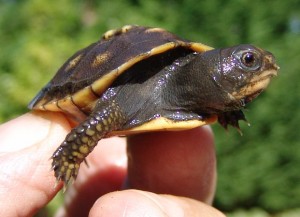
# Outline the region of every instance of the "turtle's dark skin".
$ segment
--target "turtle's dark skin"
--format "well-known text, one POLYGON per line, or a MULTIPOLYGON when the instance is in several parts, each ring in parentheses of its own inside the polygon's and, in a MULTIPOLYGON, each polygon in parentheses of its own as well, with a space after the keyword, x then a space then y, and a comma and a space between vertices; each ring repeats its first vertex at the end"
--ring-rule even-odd
POLYGON ((76 178, 81 163, 94 148, 101 138, 113 135, 123 135, 158 130, 184 130, 211 123, 217 120, 225 129, 229 124, 239 129, 238 120, 245 120, 242 108, 266 88, 271 78, 278 73, 278 67, 272 54, 259 48, 249 45, 240 45, 228 48, 214 49, 205 45, 181 39, 177 36, 162 29, 133 26, 126 26, 120 29, 109 31, 103 35, 101 40, 77 52, 62 66, 54 77, 29 104, 30 109, 57 111, 63 112, 74 122, 79 124, 68 135, 52 156, 53 161, 52 165, 57 179, 64 181, 66 185, 72 178, 76 178))

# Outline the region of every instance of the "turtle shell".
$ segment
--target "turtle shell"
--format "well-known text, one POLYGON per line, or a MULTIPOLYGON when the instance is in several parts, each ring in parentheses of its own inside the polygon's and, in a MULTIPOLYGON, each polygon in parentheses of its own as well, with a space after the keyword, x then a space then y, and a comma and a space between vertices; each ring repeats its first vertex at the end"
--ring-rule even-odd
MULTIPOLYGON (((152 56, 161 54, 174 49, 181 48, 184 50, 201 53, 213 49, 213 48, 203 44, 189 41, 181 38, 161 28, 152 28, 128 25, 119 29, 107 31, 98 42, 92 44, 76 53, 66 61, 53 78, 38 94, 29 104, 30 109, 38 110, 61 111, 67 114, 70 118, 76 122, 80 122, 93 111, 96 102, 99 98, 121 74, 137 63, 147 59, 152 56)), ((178 123, 178 127, 171 124, 166 119, 157 119, 154 124, 148 124, 134 130, 141 131, 156 130, 162 128, 185 128, 189 125, 189 128, 205 124, 207 122, 200 122, 197 120, 194 124, 186 123, 182 126, 183 123, 178 123)), ((213 121, 217 120, 214 116, 213 121)))

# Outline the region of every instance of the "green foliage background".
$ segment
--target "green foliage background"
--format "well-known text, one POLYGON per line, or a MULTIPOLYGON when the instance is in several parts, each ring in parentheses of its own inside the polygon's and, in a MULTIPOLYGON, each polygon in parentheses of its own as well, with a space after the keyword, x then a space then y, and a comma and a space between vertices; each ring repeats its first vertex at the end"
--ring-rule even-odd
POLYGON ((77 50, 99 39, 100 35, 108 29, 121 27, 126 24, 135 24, 165 28, 183 37, 217 47, 221 47, 244 43, 254 44, 270 51, 276 56, 281 67, 279 76, 274 79, 268 90, 246 109, 246 115, 251 125, 250 129, 246 124, 242 124, 243 137, 230 128, 228 134, 218 126, 214 126, 218 158, 219 181, 215 205, 222 210, 228 211, 258 207, 272 213, 300 207, 300 134, 299 129, 300 115, 300 0, 283 0, 261 1, 231 0, 225 1, 209 0, 168 0, 164 1, 156 0, 149 1, 135 0, 96 1, 90 0, 83 1, 73 0, 51 1, 30 0, 26 1, 16 0, 0 0, 0 121, 3 122, 26 112, 27 103, 53 75, 63 62, 77 50))

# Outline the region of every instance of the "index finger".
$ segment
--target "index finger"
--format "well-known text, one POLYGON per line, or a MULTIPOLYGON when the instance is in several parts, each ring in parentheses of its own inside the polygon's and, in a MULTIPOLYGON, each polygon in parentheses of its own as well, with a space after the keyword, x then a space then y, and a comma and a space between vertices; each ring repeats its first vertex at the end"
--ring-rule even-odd
POLYGON ((192 198, 204 202, 211 203, 215 192, 216 174, 216 161, 213 136, 211 129, 206 126, 190 130, 174 132, 159 132, 136 135, 128 138, 128 187, 163 194, 170 194, 192 198))

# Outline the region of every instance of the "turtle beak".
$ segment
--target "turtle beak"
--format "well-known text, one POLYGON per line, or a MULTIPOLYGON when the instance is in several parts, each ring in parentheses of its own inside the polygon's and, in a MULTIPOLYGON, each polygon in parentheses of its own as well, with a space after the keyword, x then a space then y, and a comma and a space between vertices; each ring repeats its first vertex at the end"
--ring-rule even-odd
POLYGON ((266 55, 265 58, 264 63, 265 61, 265 68, 268 69, 264 72, 268 71, 270 73, 269 75, 270 77, 277 76, 278 72, 280 68, 276 63, 274 56, 270 53, 268 51, 269 55, 266 55))

